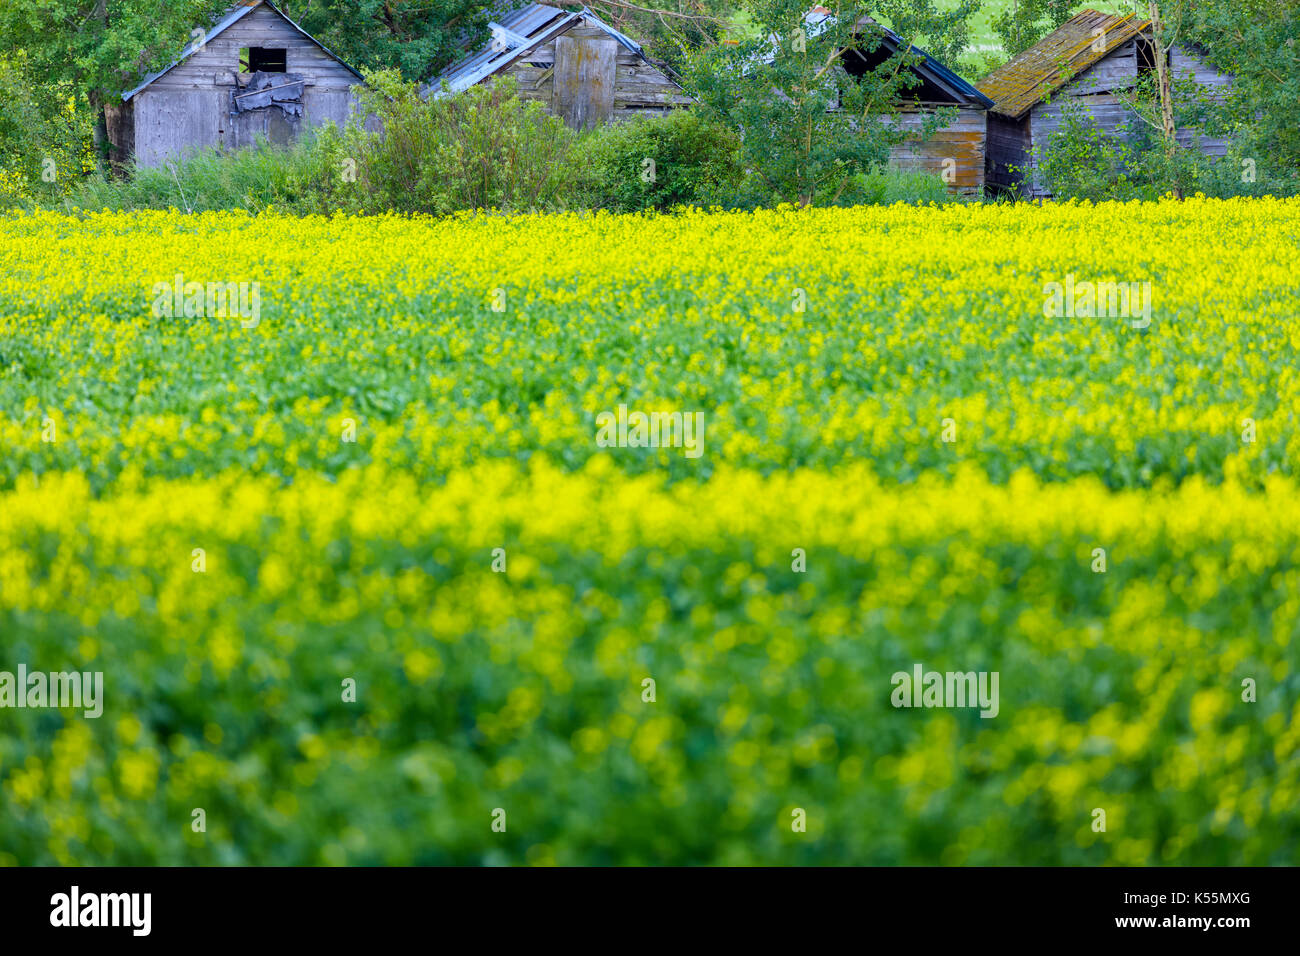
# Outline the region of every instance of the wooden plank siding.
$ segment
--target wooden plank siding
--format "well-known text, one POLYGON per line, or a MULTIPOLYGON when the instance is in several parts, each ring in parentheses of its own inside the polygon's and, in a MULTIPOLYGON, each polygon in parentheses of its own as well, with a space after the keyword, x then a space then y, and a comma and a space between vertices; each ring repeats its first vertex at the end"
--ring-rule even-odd
POLYGON ((987 111, 976 107, 959 107, 957 119, 951 124, 935 132, 929 139, 919 140, 919 133, 925 120, 936 109, 944 107, 951 108, 951 104, 936 104, 932 110, 923 106, 903 107, 895 118, 895 125, 911 134, 906 142, 891 148, 889 162, 892 167, 906 171, 921 171, 942 177, 951 169, 952 182, 946 182, 950 193, 972 196, 979 196, 984 192, 986 168, 987 111))
MULTIPOLYGON (((1171 53, 1171 73, 1174 80, 1189 77, 1209 91, 1210 98, 1216 102, 1222 103, 1232 83, 1232 77, 1216 69, 1191 50, 1176 46, 1171 53)), ((1205 136, 1195 129, 1179 129, 1177 138, 1182 146, 1190 147, 1194 144, 1206 155, 1221 157, 1225 155, 1229 144, 1228 139, 1205 136)))
POLYGON ((665 114, 675 109, 691 105, 692 101, 666 73, 614 41, 602 29, 579 22, 555 38, 539 45, 500 72, 517 80, 520 97, 543 103, 547 110, 573 123, 557 105, 556 81, 557 45, 563 39, 614 43, 615 47, 612 106, 601 122, 622 122, 640 117, 665 114))
POLYGON ((555 39, 555 60, 551 81, 552 93, 551 110, 573 129, 589 129, 609 121, 614 110, 616 65, 618 42, 608 37, 575 37, 566 35, 555 39))
POLYGON ((327 122, 345 124, 353 104, 352 88, 361 82, 357 76, 268 7, 261 6, 224 30, 197 52, 143 89, 126 106, 134 156, 138 166, 158 166, 184 154, 211 147, 238 148, 251 145, 259 135, 279 144, 292 141, 303 128, 327 122), (303 117, 290 116, 275 108, 232 114, 231 95, 248 76, 239 72, 239 51, 247 46, 286 50, 287 72, 303 78, 303 117))
MULTIPOLYGON (((1119 98, 1132 90, 1140 75, 1141 57, 1136 38, 1124 44, 1038 103, 1020 121, 996 112, 991 113, 986 177, 990 185, 997 188, 1017 188, 1030 198, 1048 198, 1051 192, 1034 166, 1033 150, 1045 151, 1064 125, 1066 105, 1082 107, 1096 125, 1109 135, 1122 136, 1121 128, 1131 128, 1139 121, 1119 98), (1010 170, 1015 165, 1029 171, 1019 178, 1010 170)), ((1171 53, 1171 67, 1177 76, 1191 75, 1197 82, 1214 90, 1221 99, 1232 78, 1212 68, 1193 53, 1182 47, 1176 47, 1171 53)), ((1212 156, 1223 156, 1227 147, 1227 140, 1199 137, 1196 130, 1179 130, 1179 140, 1186 148, 1196 143, 1202 152, 1212 156)))

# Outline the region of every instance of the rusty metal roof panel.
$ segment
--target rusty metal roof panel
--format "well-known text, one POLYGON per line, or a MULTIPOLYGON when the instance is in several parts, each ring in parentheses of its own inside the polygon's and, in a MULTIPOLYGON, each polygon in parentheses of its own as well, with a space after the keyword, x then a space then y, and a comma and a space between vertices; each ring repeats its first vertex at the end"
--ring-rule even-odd
POLYGON ((1064 24, 1033 47, 1023 52, 976 84, 977 89, 993 101, 992 111, 1018 120, 1044 98, 1148 28, 1150 20, 1137 20, 1134 15, 1114 15, 1086 9, 1064 24))

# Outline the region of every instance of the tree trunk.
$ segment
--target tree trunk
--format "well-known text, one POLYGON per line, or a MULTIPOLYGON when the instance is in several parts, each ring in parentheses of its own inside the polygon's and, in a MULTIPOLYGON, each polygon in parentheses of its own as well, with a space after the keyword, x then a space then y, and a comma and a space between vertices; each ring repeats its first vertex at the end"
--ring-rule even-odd
MULTIPOLYGON (((1152 30, 1152 37, 1156 67, 1161 116, 1166 153, 1172 171, 1175 167, 1178 146, 1168 57, 1170 48, 1164 43, 1164 24, 1158 3, 1152 2, 1150 6, 1152 30)), ((1175 174, 1172 190, 1177 198, 1183 199, 1181 186, 1175 174)))
POLYGON ((109 168, 109 157, 111 145, 109 138, 106 111, 102 94, 98 91, 91 91, 88 95, 89 102, 94 116, 93 137, 93 143, 96 160, 97 170, 102 173, 106 173, 109 168))
MULTIPOLYGON (((105 174, 110 170, 109 157, 111 144, 109 140, 107 118, 103 93, 99 90, 91 90, 87 96, 94 116, 93 141, 97 170, 105 174)), ((107 8, 107 0, 97 0, 91 17, 100 24, 101 36, 107 33, 109 19, 107 8)))

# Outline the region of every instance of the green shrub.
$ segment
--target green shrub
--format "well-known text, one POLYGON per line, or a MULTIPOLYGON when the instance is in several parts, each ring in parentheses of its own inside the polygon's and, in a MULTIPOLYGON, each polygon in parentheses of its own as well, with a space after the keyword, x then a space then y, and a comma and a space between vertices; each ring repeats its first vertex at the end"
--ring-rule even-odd
POLYGON ((1128 174, 1135 161, 1134 153, 1122 137, 1109 134, 1096 125, 1087 109, 1079 104, 1067 103, 1062 106, 1062 122, 1058 131, 1050 137, 1044 148, 1034 148, 1034 168, 1023 170, 1027 176, 1035 176, 1059 199, 1075 198, 1097 201, 1106 199, 1125 200, 1135 198, 1139 189, 1128 174))
POLYGON ((487 209, 516 210, 534 208, 550 209, 567 207, 572 195, 569 172, 570 156, 578 136, 536 102, 519 98, 516 81, 505 77, 451 96, 421 98, 415 85, 402 82, 395 72, 381 72, 368 76, 369 87, 360 93, 361 112, 376 118, 383 132, 366 131, 354 123, 347 132, 348 147, 355 152, 358 199, 363 211, 379 212, 390 209, 445 215, 460 210, 487 209))
POLYGON ((1243 130, 1221 127, 1213 106, 1188 87, 1181 95, 1177 129, 1193 131, 1189 146, 1168 152, 1161 133, 1135 116, 1110 134, 1098 127, 1085 107, 1076 103, 1063 105, 1061 129, 1048 140, 1045 148, 1034 151, 1039 176, 1057 199, 1110 200, 1156 199, 1173 191, 1189 196, 1199 192, 1214 198, 1296 195, 1300 190, 1300 176, 1294 170, 1261 164, 1249 155, 1243 130), (1224 157, 1207 156, 1198 145, 1203 135, 1221 135, 1230 140, 1224 157))
POLYGON ((587 204, 624 213, 648 209, 667 210, 680 205, 708 205, 738 187, 742 174, 738 159, 739 140, 731 131, 690 111, 677 110, 665 115, 604 126, 592 132, 583 142, 578 167, 584 170, 587 204))
POLYGON ((947 191, 947 187, 940 177, 925 172, 897 170, 887 167, 877 167, 867 172, 856 174, 832 204, 844 207, 862 205, 891 205, 898 202, 916 205, 931 203, 942 204, 961 201, 947 191))

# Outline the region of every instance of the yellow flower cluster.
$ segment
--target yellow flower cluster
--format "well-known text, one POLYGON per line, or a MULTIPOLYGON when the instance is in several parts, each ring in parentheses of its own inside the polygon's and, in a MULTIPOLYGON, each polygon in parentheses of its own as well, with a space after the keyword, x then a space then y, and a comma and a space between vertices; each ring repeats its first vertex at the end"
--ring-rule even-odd
POLYGON ((673 456, 624 456, 627 471, 665 468, 673 478, 700 477, 714 461, 759 468, 826 467, 852 457, 873 460, 880 474, 901 480, 970 459, 1001 480, 1022 464, 1054 480, 1096 474, 1111 487, 1148 486, 1193 475, 1258 483, 1300 456, 1294 411, 1300 398, 1300 330, 1293 277, 1300 271, 1300 202, 1239 200, 1105 206, 874 208, 669 217, 485 216, 448 220, 249 217, 241 214, 104 214, 76 221, 49 214, 12 218, 0 230, 0 358, 8 483, 19 473, 77 466, 102 485, 130 465, 163 476, 239 466, 282 475, 380 460, 435 479, 478 459, 541 451, 578 465, 595 451, 593 420, 624 402, 634 409, 706 413, 704 463, 673 456), (1150 316, 1049 314, 1050 287, 1111 283, 1142 285, 1150 316), (341 420, 357 422, 358 443, 339 449, 341 420), (61 443, 43 440, 48 419, 61 443))
POLYGON ((1295 475, 1300 201, 1195 201, 1146 205, 855 209, 641 217, 286 218, 232 214, 26 215, 0 221, 0 666, 105 672, 104 719, 16 710, 0 758, 0 862, 327 863, 1290 863, 1299 851, 1300 488, 1295 475), (969 709, 904 709, 891 704, 891 674, 929 671, 999 673, 1001 702, 992 720, 969 709), (598 444, 597 417, 625 405, 641 413, 702 413, 702 451, 598 444), (1150 282, 1150 317, 1049 313, 1050 286, 1150 282), (206 285, 219 283, 241 307, 213 315, 206 285), (489 830, 496 807, 511 820, 504 834, 489 830), (193 809, 206 810, 207 832, 189 828, 193 809))

